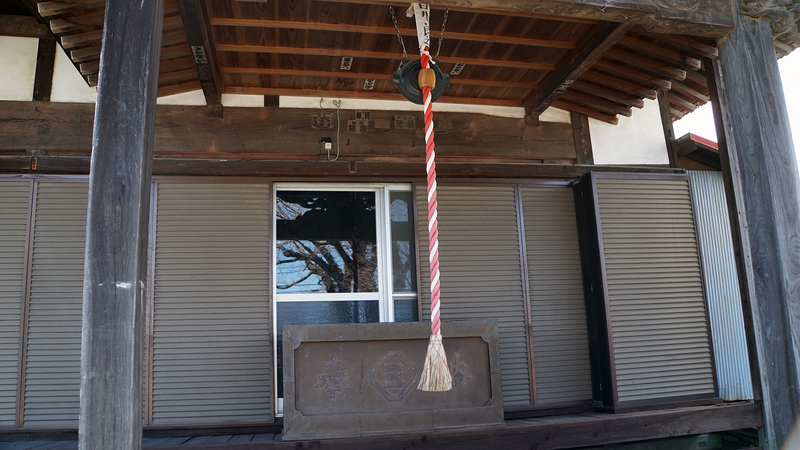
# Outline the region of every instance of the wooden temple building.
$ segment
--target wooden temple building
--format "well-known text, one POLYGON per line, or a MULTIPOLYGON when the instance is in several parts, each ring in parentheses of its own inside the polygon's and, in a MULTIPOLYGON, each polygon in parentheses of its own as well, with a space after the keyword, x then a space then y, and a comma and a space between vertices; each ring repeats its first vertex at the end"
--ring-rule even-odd
MULTIPOLYGON (((800 412, 800 182, 776 60, 800 45, 800 4, 795 0, 430 0, 432 55, 451 82, 435 105, 443 321, 481 320, 496 329, 497 387, 492 398, 502 424, 483 428, 457 412, 433 411, 433 423, 446 416, 448 428, 389 423, 398 432, 375 435, 342 425, 346 438, 287 440, 296 389, 325 388, 332 399, 371 389, 364 368, 343 370, 340 357, 327 362, 319 386, 294 386, 295 370, 286 365, 283 326, 351 323, 414 322, 430 320, 430 266, 422 108, 405 100, 391 79, 405 54, 418 55, 415 21, 405 15, 410 3, 371 0, 6 0, 0 3, 0 448, 163 449, 426 448, 792 449, 792 430, 800 412), (711 100, 720 143, 673 136, 672 122, 711 100)), ((471 355, 449 352, 455 386, 481 377, 465 363, 471 355)), ((408 360, 383 365, 388 386, 403 386, 408 360)), ((405 398, 385 391, 387 402, 405 398)))

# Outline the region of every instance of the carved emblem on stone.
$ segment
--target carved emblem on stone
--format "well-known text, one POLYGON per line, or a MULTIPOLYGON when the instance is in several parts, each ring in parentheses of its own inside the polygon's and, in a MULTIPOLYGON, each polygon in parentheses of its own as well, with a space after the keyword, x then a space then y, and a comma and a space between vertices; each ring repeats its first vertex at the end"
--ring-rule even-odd
POLYGON ((460 355, 456 352, 454 360, 450 365, 450 368, 452 380, 452 387, 456 387, 460 386, 464 387, 468 387, 468 381, 476 378, 475 374, 470 372, 468 364, 460 360, 460 355))
POLYGON ((780 38, 781 36, 794 33, 797 29, 796 21, 800 20, 800 2, 793 0, 740 0, 739 5, 739 10, 740 14, 755 18, 767 18, 770 22, 773 36, 780 38))
POLYGON ((419 371, 416 366, 412 363, 399 351, 386 351, 379 359, 376 363, 369 371, 368 377, 370 385, 383 397, 389 402, 400 402, 410 393, 419 382, 419 371))
POLYGON ((335 357, 333 357, 330 362, 326 362, 325 365, 324 373, 318 376, 320 383, 312 385, 316 388, 323 389, 330 394, 330 398, 334 399, 337 393, 343 392, 343 387, 352 387, 352 383, 348 379, 349 373, 342 368, 342 362, 335 357))

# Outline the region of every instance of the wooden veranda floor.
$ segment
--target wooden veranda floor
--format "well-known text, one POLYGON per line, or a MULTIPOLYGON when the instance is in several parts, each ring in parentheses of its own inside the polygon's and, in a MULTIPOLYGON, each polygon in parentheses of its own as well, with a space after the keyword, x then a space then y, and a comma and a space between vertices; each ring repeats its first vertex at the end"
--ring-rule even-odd
MULTIPOLYGON (((376 449, 384 450, 401 449, 450 449, 457 450, 491 448, 507 450, 512 449, 561 449, 718 432, 737 429, 754 428, 763 426, 761 406, 756 404, 730 404, 726 405, 694 407, 616 414, 589 413, 525 419, 507 420, 504 426, 491 429, 468 428, 423 435, 389 436, 317 441, 283 442, 280 434, 253 434, 148 438, 143 439, 143 448, 163 450, 261 450, 306 449, 333 450, 376 449)), ((66 450, 79 448, 76 441, 21 441, 17 442, 0 442, 0 450, 66 450)))

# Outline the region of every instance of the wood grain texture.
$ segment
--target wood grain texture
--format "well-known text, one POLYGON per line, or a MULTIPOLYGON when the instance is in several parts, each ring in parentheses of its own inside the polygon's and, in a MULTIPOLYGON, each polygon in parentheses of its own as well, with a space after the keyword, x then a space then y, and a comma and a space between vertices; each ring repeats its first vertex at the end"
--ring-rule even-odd
POLYGON ((0 14, 0 36, 11 36, 37 38, 45 39, 49 38, 52 39, 52 36, 47 27, 39 23, 34 17, 26 16, 10 15, 0 14))
MULTIPOLYGON (((734 15, 730 2, 725 0, 711 0, 680 2, 658 2, 646 0, 431 0, 427 2, 434 8, 455 7, 466 10, 479 9, 508 13, 542 14, 574 18, 583 18, 606 21, 638 23, 652 28, 653 32, 715 37, 722 37, 733 27, 734 15)), ((386 5, 379 0, 327 0, 331 2, 341 2, 386 5)))
POLYGON ((81 449, 140 449, 142 444, 142 349, 144 320, 143 299, 146 284, 147 250, 153 141, 164 3, 160 0, 140 4, 123 0, 107 0, 100 74, 93 132, 84 278, 83 315, 81 346, 81 369, 79 443, 81 449))
POLYGON ((594 165, 593 154, 588 117, 582 114, 574 112, 570 112, 576 151, 576 163, 583 165, 594 165))
MULTIPOLYGON (((710 433, 738 429, 759 427, 763 424, 759 404, 737 404, 721 406, 682 408, 658 411, 636 412, 610 415, 594 413, 574 414, 526 419, 507 420, 504 427, 496 429, 470 427, 434 433, 397 436, 286 442, 281 441, 280 433, 274 434, 268 430, 185 429, 180 437, 145 437, 143 447, 164 450, 186 450, 192 448, 211 450, 315 449, 324 450, 381 449, 385 450, 418 449, 452 449, 465 450, 493 448, 515 450, 551 450, 590 446, 710 433), (204 443, 195 447, 190 446, 191 438, 204 443), (236 433, 223 443, 226 437, 222 433, 236 433), (191 432, 198 433, 193 438, 191 432)), ((74 441, 46 442, 51 436, 32 435, 35 446, 25 447, 29 442, 17 442, 20 448, 74 448, 74 441)), ((657 448, 684 448, 683 446, 657 448)))
POLYGON ((540 87, 530 94, 524 101, 526 115, 539 115, 557 99, 576 80, 594 64, 598 61, 604 52, 612 47, 633 26, 630 24, 608 23, 600 23, 597 29, 566 61, 562 62, 557 70, 540 83, 540 87))
POLYGON ((733 33, 719 45, 719 58, 712 64, 715 89, 711 92, 717 99, 715 113, 720 131, 720 153, 733 222, 742 287, 746 327, 751 345, 756 348, 759 377, 763 404, 767 448, 781 448, 800 412, 800 186, 785 101, 781 86, 769 22, 739 16, 733 33))
MULTIPOLYGON (((317 155, 322 137, 335 137, 335 122, 332 129, 315 130, 311 128, 311 115, 322 110, 265 108, 226 108, 224 120, 206 120, 204 107, 161 105, 156 110, 155 149, 162 156, 191 152, 198 158, 201 154, 248 153, 261 154, 263 159, 269 159, 269 153, 317 155)), ((475 114, 437 112, 437 136, 441 137, 436 154, 443 157, 502 157, 510 162, 514 159, 568 160, 576 158, 571 124, 544 122, 541 127, 526 127, 523 119, 504 118, 475 114)), ((91 131, 94 105, 29 102, 2 102, 0 109, 0 151, 43 150, 52 155, 87 152, 91 149, 91 131)), ((341 136, 341 150, 344 157, 376 156, 424 157, 424 139, 421 115, 405 112, 373 111, 368 133, 350 135, 343 126, 341 136), (414 116, 417 127, 411 130, 375 128, 377 120, 394 122, 394 116, 414 116)), ((341 111, 342 122, 354 118, 354 111, 341 111)))
MULTIPOLYGON (((178 4, 184 29, 186 33, 188 43, 193 49, 197 75, 201 83, 207 106, 207 116, 221 118, 223 113, 221 100, 223 91, 218 56, 216 52, 207 9, 203 0, 178 0, 178 4)), ((162 74, 159 81, 163 83, 167 83, 162 74)))
POLYGON ((33 101, 40 101, 49 102, 52 89, 53 74, 56 51, 56 41, 50 35, 48 38, 39 38, 35 77, 34 84, 33 101))
POLYGON ((669 100, 668 91, 665 89, 658 89, 658 101, 661 119, 663 133, 665 138, 668 154, 670 167, 679 168, 680 166, 678 161, 677 144, 673 124, 671 110, 669 104, 669 100))

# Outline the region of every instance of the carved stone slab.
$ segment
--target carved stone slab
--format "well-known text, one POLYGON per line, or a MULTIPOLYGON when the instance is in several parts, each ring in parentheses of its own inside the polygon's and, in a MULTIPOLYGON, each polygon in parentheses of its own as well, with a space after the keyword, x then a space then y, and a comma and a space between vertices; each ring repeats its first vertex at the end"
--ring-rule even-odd
POLYGON ((463 321, 442 323, 443 341, 454 382, 451 391, 435 393, 421 391, 416 388, 424 362, 430 332, 429 323, 336 324, 332 325, 296 325, 284 327, 283 367, 284 393, 284 421, 283 440, 339 438, 386 434, 416 433, 456 427, 497 426, 503 424, 503 407, 500 380, 500 364, 495 321, 463 321))

